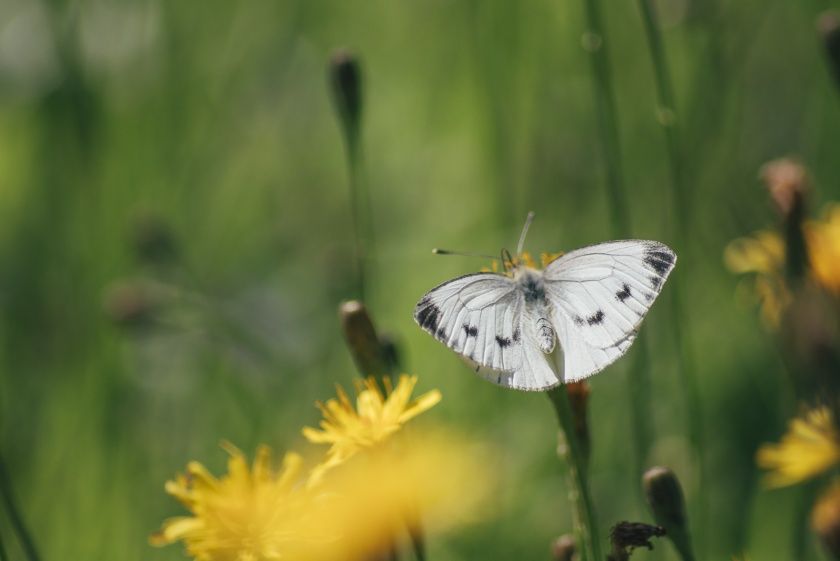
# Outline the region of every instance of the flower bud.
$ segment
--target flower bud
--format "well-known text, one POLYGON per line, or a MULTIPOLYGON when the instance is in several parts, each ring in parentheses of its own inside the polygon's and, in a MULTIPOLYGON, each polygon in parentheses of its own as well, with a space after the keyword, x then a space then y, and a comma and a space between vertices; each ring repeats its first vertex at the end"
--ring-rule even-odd
POLYGON ((579 557, 576 552, 576 543, 573 536, 566 534, 556 539, 552 544, 552 559, 555 561, 578 561, 579 557))
POLYGON ((643 485, 646 498, 655 520, 664 529, 683 559, 687 561, 693 559, 683 493, 680 483, 676 476, 668 467, 654 467, 646 471, 643 477, 643 485))
POLYGON ((760 176, 765 183, 775 207, 782 218, 785 238, 786 260, 787 273, 790 279, 796 281, 803 279, 808 267, 808 257, 803 225, 807 210, 807 196, 809 188, 808 174, 806 169, 801 163, 789 158, 782 158, 765 163, 760 170, 760 176))
POLYGON ((346 135, 349 142, 354 143, 358 133, 362 110, 362 80, 360 66, 356 57, 346 49, 339 49, 334 52, 330 60, 329 71, 330 82, 333 98, 346 135))
POLYGON ((162 218, 149 214, 137 215, 134 222, 131 242, 136 258, 140 263, 156 266, 170 265, 176 262, 178 257, 178 248, 173 234, 168 224, 162 218))
POLYGON ((817 501, 811 513, 811 526, 822 542, 826 550, 831 554, 832 558, 840 560, 840 482, 835 482, 817 501))
POLYGON ((827 62, 834 77, 840 86, 840 13, 832 10, 824 12, 818 17, 817 24, 817 29, 823 42, 827 62))
POLYGON ((373 324, 364 305, 357 300, 343 302, 339 308, 339 315, 346 342, 358 370, 363 377, 373 376, 380 377, 389 373, 388 363, 383 353, 381 344, 373 324))

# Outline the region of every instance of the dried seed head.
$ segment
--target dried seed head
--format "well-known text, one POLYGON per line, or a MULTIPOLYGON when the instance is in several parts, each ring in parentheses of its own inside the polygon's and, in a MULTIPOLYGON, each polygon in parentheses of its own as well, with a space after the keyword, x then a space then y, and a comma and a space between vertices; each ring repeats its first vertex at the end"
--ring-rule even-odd
POLYGON ((576 552, 576 543, 573 536, 566 534, 556 539, 552 544, 552 559, 555 561, 577 561, 579 557, 576 552))
POLYGON ((832 555, 834 559, 840 559, 840 482, 835 482, 817 501, 811 513, 811 526, 822 542, 825 547, 832 555))
POLYGON ((362 112, 362 81, 360 65, 356 56, 346 49, 338 49, 333 54, 330 61, 329 70, 330 83, 334 100, 346 134, 353 142, 358 131, 362 112))
POLYGON ((650 538, 665 536, 666 532, 665 528, 644 523, 623 521, 615 525, 612 529, 610 535, 612 546, 612 552, 609 558, 614 561, 623 561, 629 559, 631 551, 638 547, 645 547, 651 550, 654 548, 650 538))

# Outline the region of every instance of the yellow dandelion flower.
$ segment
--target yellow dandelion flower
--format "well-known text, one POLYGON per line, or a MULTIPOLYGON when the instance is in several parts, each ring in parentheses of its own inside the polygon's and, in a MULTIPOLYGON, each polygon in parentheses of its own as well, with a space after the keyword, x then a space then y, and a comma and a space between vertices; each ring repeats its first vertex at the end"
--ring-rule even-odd
POLYGON ((217 480, 201 463, 191 462, 187 467, 186 474, 166 483, 165 490, 181 502, 194 515, 174 518, 165 521, 161 530, 149 538, 152 545, 166 545, 180 540, 184 542, 187 552, 198 561, 265 561, 279 559, 289 552, 302 550, 308 541, 306 532, 312 530, 301 525, 307 522, 305 514, 309 504, 305 491, 296 485, 301 471, 301 458, 296 454, 287 453, 279 470, 272 468, 271 450, 265 446, 260 447, 250 469, 243 454, 228 442, 223 444, 229 455, 227 475, 217 480))
POLYGON ((772 471, 765 477, 765 483, 771 487, 781 487, 795 484, 819 475, 840 462, 840 432, 835 425, 833 415, 827 407, 821 407, 809 411, 801 418, 796 418, 791 421, 787 432, 779 444, 764 444, 757 453, 757 461, 760 467, 772 471))
POLYGON ((320 424, 321 430, 305 427, 302 432, 310 442, 330 445, 326 460, 313 475, 313 480, 317 480, 329 469, 345 461, 361 450, 373 447, 385 441, 400 429, 408 421, 431 408, 441 400, 441 393, 437 390, 432 390, 411 401, 411 395, 417 382, 417 376, 400 375, 396 388, 392 388, 388 378, 384 378, 385 392, 381 391, 375 379, 371 377, 358 383, 355 409, 346 392, 341 387, 337 386, 337 399, 330 399, 325 404, 317 403, 324 417, 320 424))
POLYGON ((318 488, 325 500, 320 502, 310 520, 321 531, 339 537, 333 549, 341 552, 341 557, 348 559, 373 559, 385 552, 395 537, 421 527, 425 535, 442 532, 476 520, 480 512, 489 512, 488 508, 482 508, 492 488, 491 471, 487 466, 492 464, 485 452, 472 443, 442 432, 424 430, 412 433, 410 439, 401 439, 398 450, 380 448, 349 460, 322 480, 318 488))
POLYGON ((836 295, 840 294, 840 204, 827 207, 822 220, 807 222, 805 226, 805 234, 812 276, 818 284, 830 292, 836 295))
MULTIPOLYGON (((724 263, 735 274, 756 274, 754 294, 760 302, 762 317, 770 327, 778 327, 783 312, 793 299, 785 283, 784 272, 786 254, 784 241, 780 233, 764 230, 747 237, 734 240, 724 250, 724 263)), ((807 220, 803 226, 808 258, 810 278, 818 285, 835 296, 840 295, 840 205, 832 204, 827 207, 820 220, 807 220)))
MULTIPOLYGON (((538 268, 535 260, 529 252, 525 251, 521 255, 512 257, 512 266, 519 266, 523 265, 534 269, 538 268)), ((541 267, 544 268, 553 261, 562 256, 564 252, 557 252, 553 253, 544 252, 540 254, 541 267)), ((500 268, 498 261, 493 261, 490 267, 483 267, 480 272, 491 272, 498 273, 500 268)), ((504 274, 512 277, 513 274, 511 270, 506 270, 504 274)))

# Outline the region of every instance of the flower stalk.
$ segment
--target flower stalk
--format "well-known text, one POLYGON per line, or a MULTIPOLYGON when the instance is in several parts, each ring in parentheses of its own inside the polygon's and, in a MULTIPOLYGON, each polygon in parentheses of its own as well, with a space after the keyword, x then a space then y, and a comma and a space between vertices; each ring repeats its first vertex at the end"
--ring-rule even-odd
MULTIPOLYGON (((605 165, 612 235, 616 239, 625 239, 633 237, 623 177, 623 168, 618 129, 616 104, 610 71, 610 64, 601 9, 599 0, 584 0, 586 24, 587 29, 583 37, 584 48, 589 54, 598 127, 605 165)), ((636 358, 630 365, 628 374, 632 423, 634 428, 635 472, 640 478, 649 450, 653 432, 650 423, 650 357, 645 341, 637 344, 636 358)))
POLYGON ((345 143, 350 193, 350 206, 353 229, 357 271, 357 281, 356 294, 359 299, 364 300, 367 294, 374 242, 370 196, 363 178, 363 162, 361 142, 361 127, 363 110, 362 77, 361 68, 357 57, 345 49, 339 49, 332 56, 329 69, 330 84, 345 143))
MULTIPOLYGON (((30 534, 27 528, 13 494, 12 484, 4 460, 0 455, 0 494, 10 522, 29 561, 39 561, 40 559, 35 543, 30 534)), ((3 555, 0 559, 5 559, 5 552, 3 551, 3 555)), ((2 544, 0 544, 0 550, 2 550, 2 544)))
POLYGON ((558 454, 567 464, 570 488, 570 498, 574 506, 575 518, 575 529, 583 561, 601 561, 602 557, 596 516, 588 485, 586 461, 575 430, 575 421, 571 403, 565 384, 546 392, 555 409, 560 427, 558 454))

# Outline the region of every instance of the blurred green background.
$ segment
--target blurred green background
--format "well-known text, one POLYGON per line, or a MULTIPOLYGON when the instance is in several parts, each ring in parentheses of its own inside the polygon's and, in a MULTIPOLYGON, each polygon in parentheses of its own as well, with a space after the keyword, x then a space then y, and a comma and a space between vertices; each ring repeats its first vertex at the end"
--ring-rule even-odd
MULTIPOLYGON (((499 500, 481 524, 430 541, 430 559, 547 559, 550 540, 572 528, 562 469, 557 457, 555 416, 545 396, 504 391, 476 378, 461 361, 415 326, 410 313, 421 295, 437 283, 488 264, 479 259, 431 256, 433 246, 488 252, 513 247, 527 210, 538 212, 527 245, 532 252, 565 250, 612 237, 587 53, 582 48, 583 4, 576 1, 409 0, 232 2, 4 0, 0 5, 0 446, 22 509, 44 559, 183 559, 181 546, 153 550, 145 541, 165 517, 182 513, 162 483, 196 458, 219 474, 226 458, 217 443, 228 438, 250 454, 258 443, 308 450, 298 430, 320 418, 312 402, 332 396, 336 381, 348 386, 356 375, 337 322, 337 303, 354 295, 354 266, 348 182, 341 134, 327 87, 327 62, 335 47, 348 46, 361 57, 364 77, 363 153, 377 243, 368 304, 377 326, 398 339, 406 370, 420 375, 419 391, 439 387, 445 399, 420 422, 445 422, 498 448, 499 500)), ((814 23, 819 12, 837 3, 814 0, 661 0, 657 3, 675 83, 690 206, 689 235, 674 274, 682 277, 702 411, 707 486, 697 490, 698 465, 693 460, 667 296, 654 307, 643 329, 652 360, 650 416, 656 439, 647 464, 668 464, 683 478, 704 559, 725 559, 746 550, 752 559, 780 559, 791 549, 803 490, 763 491, 752 459, 759 443, 778 438, 793 407, 773 338, 761 329, 755 309, 736 298, 737 279, 723 269, 720 253, 728 241, 776 220, 756 173, 765 160, 795 154, 812 170, 816 204, 839 197, 840 102, 814 23)), ((665 146, 656 113, 652 70, 636 2, 604 2, 633 236, 676 243, 665 146)), ((592 486, 604 532, 618 520, 649 520, 633 470, 626 359, 591 380, 592 486)), ((664 540, 654 552, 639 551, 637 559, 676 559, 664 540)), ((6 516, 0 516, 0 533, 15 556, 18 552, 6 516)))

